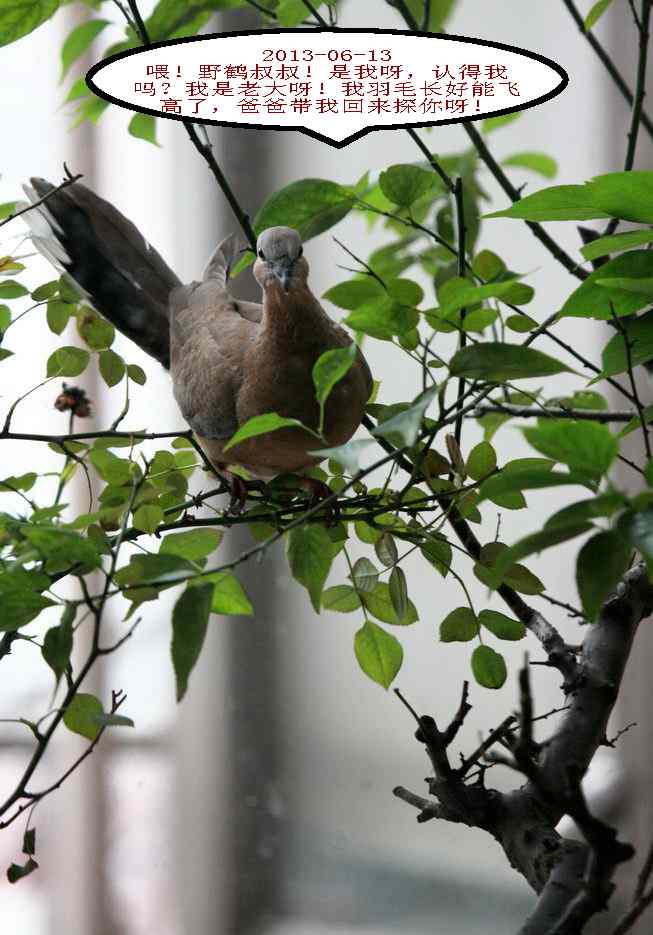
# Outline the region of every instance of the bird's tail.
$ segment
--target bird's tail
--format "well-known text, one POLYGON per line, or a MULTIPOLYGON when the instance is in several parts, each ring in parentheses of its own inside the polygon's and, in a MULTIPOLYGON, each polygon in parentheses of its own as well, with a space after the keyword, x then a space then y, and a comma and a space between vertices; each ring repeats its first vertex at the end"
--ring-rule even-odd
POLYGON ((25 191, 32 204, 47 195, 47 201, 23 215, 32 232, 32 241, 42 254, 67 275, 79 292, 88 297, 97 310, 145 351, 168 368, 170 355, 168 301, 171 291, 181 283, 155 249, 149 245, 134 225, 109 203, 78 182, 52 193, 55 187, 44 179, 31 178, 31 186, 25 185, 25 191))

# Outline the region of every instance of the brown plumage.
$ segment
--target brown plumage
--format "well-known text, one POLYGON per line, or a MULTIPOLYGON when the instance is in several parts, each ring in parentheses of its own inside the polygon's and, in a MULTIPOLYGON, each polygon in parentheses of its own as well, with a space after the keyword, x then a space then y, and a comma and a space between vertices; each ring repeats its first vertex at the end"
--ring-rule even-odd
MULTIPOLYGON (((239 427, 253 417, 270 412, 298 420, 312 429, 318 429, 319 413, 312 378, 313 366, 324 351, 350 346, 350 336, 330 319, 308 287, 308 268, 298 233, 288 228, 271 228, 260 236, 254 274, 264 290, 263 305, 233 300, 226 287, 232 241, 223 242, 207 267, 202 283, 173 291, 171 299, 171 367, 175 396, 183 413, 213 464, 238 463, 260 478, 301 471, 320 461, 308 453, 321 446, 313 434, 292 427, 250 439, 223 453, 224 445, 239 427)), ((371 373, 360 351, 347 375, 334 387, 325 409, 324 434, 328 447, 345 443, 357 429, 372 388, 371 373)))
MULTIPOLYGON (((229 269, 235 253, 235 238, 231 237, 218 246, 201 280, 184 286, 133 225, 113 207, 78 182, 48 197, 47 203, 24 216, 34 225, 33 241, 50 260, 60 266, 109 320, 171 371, 175 398, 211 462, 218 468, 237 463, 261 478, 305 470, 321 460, 308 453, 323 446, 311 433, 290 427, 248 440, 223 453, 226 442, 249 418, 269 412, 296 419, 314 430, 319 426, 319 410, 312 379, 312 367, 324 351, 350 346, 350 336, 329 318, 308 286, 309 269, 298 233, 290 228, 271 228, 260 235, 254 273, 263 290, 263 304, 235 300, 227 290, 229 269)), ((358 428, 372 387, 371 373, 359 349, 350 371, 333 389, 325 409, 324 437, 328 448, 346 442, 358 428)), ((31 179, 33 188, 25 188, 31 201, 52 192, 53 186, 42 179, 31 179)))

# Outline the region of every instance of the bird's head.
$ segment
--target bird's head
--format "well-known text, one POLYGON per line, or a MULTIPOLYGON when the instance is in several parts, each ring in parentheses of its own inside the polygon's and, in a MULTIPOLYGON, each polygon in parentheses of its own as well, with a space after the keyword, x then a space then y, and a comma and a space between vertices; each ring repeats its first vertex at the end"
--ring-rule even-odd
POLYGON ((294 285, 306 282, 308 274, 308 264, 303 255, 303 248, 300 235, 295 229, 284 227, 273 227, 265 230, 259 237, 257 243, 257 258, 254 265, 254 276, 263 288, 272 283, 279 283, 285 292, 289 292, 294 285))

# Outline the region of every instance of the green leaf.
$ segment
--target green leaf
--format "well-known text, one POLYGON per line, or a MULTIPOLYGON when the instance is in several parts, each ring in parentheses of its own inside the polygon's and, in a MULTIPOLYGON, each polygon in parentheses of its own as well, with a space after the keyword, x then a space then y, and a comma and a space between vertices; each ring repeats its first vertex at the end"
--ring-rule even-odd
POLYGON ((402 620, 408 615, 408 594, 406 577, 404 572, 399 566, 395 566, 390 575, 388 584, 392 605, 398 620, 402 620))
POLYGON ((14 280, 5 280, 0 283, 0 298, 5 299, 13 299, 22 297, 29 294, 29 290, 21 284, 14 280))
POLYGON ((28 34, 53 16, 59 6, 59 0, 4 0, 0 5, 0 46, 7 45, 28 34))
MULTIPOLYGON (((622 438, 632 433, 633 431, 641 429, 642 425, 642 422, 638 414, 630 420, 626 425, 618 434, 617 438, 622 438)), ((653 419, 653 405, 644 407, 642 412, 644 424, 648 425, 653 419)))
POLYGON ((609 320, 613 318, 613 313, 618 316, 630 315, 649 304, 650 287, 646 284, 653 272, 653 253, 647 250, 633 250, 609 261, 593 271, 567 299, 560 312, 560 317, 578 317, 602 320, 609 320), (601 285, 600 281, 609 279, 624 280, 642 280, 646 288, 643 296, 633 292, 632 288, 625 288, 618 281, 612 285, 601 285))
POLYGON ((277 226, 288 226, 297 230, 304 241, 309 240, 334 226, 348 214, 353 204, 353 195, 348 189, 332 181, 310 178, 292 183, 271 196, 256 217, 254 225, 257 234, 270 227, 277 226))
POLYGON ((3 220, 10 216, 15 210, 18 203, 17 201, 10 202, 0 203, 0 220, 3 220))
POLYGON ((248 439, 289 427, 303 428, 308 431, 299 420, 291 418, 282 417, 276 413, 272 412, 251 418, 243 425, 242 425, 223 448, 225 452, 236 445, 248 439))
POLYGON ((584 21, 584 28, 586 32, 589 32, 609 7, 613 0, 598 0, 591 8, 584 21))
POLYGON ((356 344, 352 342, 348 347, 329 350, 321 354, 314 366, 312 372, 312 377, 316 392, 316 397, 320 407, 319 433, 323 433, 325 404, 334 387, 349 371, 356 357, 357 349, 356 344))
POLYGON ((478 619, 479 623, 501 640, 515 641, 521 640, 526 634, 526 628, 522 622, 508 617, 502 613, 490 610, 484 610, 479 613, 478 619))
POLYGON ((80 735, 94 742, 101 729, 100 725, 97 720, 98 716, 104 713, 100 700, 93 694, 77 693, 66 708, 63 717, 64 725, 72 732, 80 735))
POLYGON ((128 126, 128 131, 130 135, 136 138, 141 139, 156 146, 160 145, 156 139, 156 132, 157 128, 156 119, 153 115, 138 113, 132 117, 128 126))
POLYGON ((29 856, 33 856, 35 854, 36 846, 36 829, 34 828, 25 830, 23 838, 23 845, 22 849, 23 853, 29 856))
POLYGON ((573 503, 563 508, 547 519, 545 526, 546 529, 558 527, 575 526, 587 523, 598 517, 610 517, 618 510, 626 506, 628 502, 624 495, 615 491, 609 491, 592 498, 573 503))
POLYGON ((49 377, 56 376, 63 376, 70 377, 79 375, 84 371, 90 360, 90 355, 88 351, 72 346, 63 346, 52 353, 49 357, 47 363, 46 375, 49 377))
POLYGON ((501 582, 505 574, 514 563, 533 554, 537 554, 546 549, 577 537, 588 531, 593 527, 588 523, 569 524, 547 527, 540 531, 524 537, 501 553, 492 569, 496 576, 497 584, 501 582))
POLYGON ((102 350, 98 357, 100 372, 104 380, 109 387, 115 386, 123 379, 126 370, 126 366, 123 358, 110 349, 102 350))
POLYGON ((12 571, 0 573, 0 605, 2 609, 2 614, 0 618, 0 631, 10 632, 18 629, 35 619, 43 609, 53 605, 53 601, 38 592, 49 586, 50 580, 47 576, 40 575, 36 578, 34 573, 27 572, 22 569, 17 569, 12 571))
POLYGON ((381 537, 374 545, 375 551, 377 556, 383 565, 387 567, 392 567, 398 562, 398 553, 396 544, 392 534, 385 532, 381 537))
POLYGON ((411 446, 415 443, 420 432, 424 415, 430 404, 437 394, 439 388, 434 386, 419 395, 410 407, 387 420, 377 425, 371 434, 385 438, 392 443, 401 446, 411 446))
POLYGON ((72 64, 90 47, 94 40, 104 29, 109 24, 109 20, 90 19, 75 27, 70 33, 64 42, 61 51, 62 72, 60 80, 63 80, 72 64))
POLYGON ((0 481, 0 491, 21 491, 25 492, 31 489, 34 485, 38 476, 35 472, 29 472, 19 476, 9 476, 0 481))
POLYGON ((649 224, 653 222, 653 171, 626 171, 610 173, 593 178, 585 185, 597 205, 610 216, 630 221, 649 224))
POLYGON ((128 565, 123 567, 117 571, 114 578, 120 588, 146 584, 171 585, 185 580, 190 576, 197 574, 197 566, 180 556, 168 554, 161 554, 151 555, 138 554, 132 556, 128 565))
POLYGON ((570 371, 564 364, 530 347, 496 342, 488 342, 471 345, 458 351, 449 362, 451 375, 499 383, 519 379, 547 376, 570 371))
POLYGON ((158 0, 154 9, 146 23, 147 30, 152 41, 176 38, 195 35, 206 23, 210 17, 212 10, 224 10, 240 5, 239 0, 210 0, 210 2, 189 2, 180 4, 178 0, 158 0))
POLYGON ((379 572, 370 560, 364 557, 360 557, 353 565, 351 577, 359 594, 373 592, 378 582, 379 572))
POLYGON ((486 219, 505 217, 539 222, 544 221, 584 220, 609 217, 609 213, 598 206, 592 193, 587 185, 564 185, 542 189, 515 202, 506 209, 485 215, 486 219))
POLYGON ((556 160, 549 156, 543 153, 533 152, 521 152, 504 159, 502 165, 507 166, 525 168, 537 173, 547 178, 553 178, 557 175, 558 167, 556 160))
POLYGON ((615 531, 604 531, 596 534, 584 544, 578 556, 576 568, 576 579, 584 613, 588 620, 592 621, 596 619, 604 601, 613 590, 629 565, 632 549, 630 543, 615 531))
POLYGON ((139 385, 145 385, 147 377, 145 373, 140 366, 133 364, 129 364, 127 367, 127 373, 130 380, 131 380, 139 385))
POLYGON ((389 296, 384 296, 368 304, 362 305, 348 315, 344 322, 353 330, 364 333, 381 340, 390 340, 396 335, 401 335, 415 328, 419 320, 419 314, 416 310, 396 301, 389 296))
POLYGON ((93 448, 89 454, 90 461, 96 469, 101 478, 111 485, 125 485, 131 481, 136 466, 131 462, 120 458, 107 449, 101 448, 93 448))
POLYGON ((363 451, 373 443, 373 439, 359 439, 350 441, 342 445, 331 448, 311 450, 309 454, 324 458, 329 458, 338 461, 342 466, 350 475, 354 475, 360 468, 360 459, 363 451))
POLYGON ((38 864, 31 856, 24 865, 18 865, 12 862, 7 870, 7 879, 10 884, 14 884, 19 880, 30 875, 34 871, 38 868, 38 864))
POLYGON ((341 613, 348 613, 356 610, 361 607, 361 601, 355 589, 348 585, 338 585, 324 590, 322 597, 322 608, 328 610, 335 611, 341 613))
POLYGON ((472 266, 472 270, 475 275, 488 282, 494 280, 506 270, 506 264, 498 255, 489 250, 481 250, 474 259, 472 266))
POLYGON ((583 246, 580 251, 586 260, 593 260, 612 253, 617 253, 640 245, 649 243, 653 241, 653 229, 640 229, 598 238, 583 246))
POLYGON ((133 515, 133 523, 136 528, 147 533, 154 533, 158 527, 164 520, 164 514, 162 508, 155 504, 144 504, 137 509, 133 515))
POLYGON ((452 548, 443 535, 433 534, 432 537, 421 545, 420 550, 422 554, 439 572, 444 578, 448 574, 452 561, 452 548))
POLYGON ((572 471, 584 472, 591 476, 599 477, 607 472, 618 453, 619 448, 617 440, 606 425, 587 421, 557 420, 540 420, 537 426, 526 428, 522 430, 525 437, 534 448, 546 456, 567 465, 572 471))
POLYGON ((500 689, 507 679, 507 670, 503 657, 488 646, 480 645, 473 651, 471 662, 472 672, 478 684, 489 689, 500 689))
POLYGON ((323 297, 339 308, 351 311, 367 303, 385 296, 386 292, 381 284, 371 276, 348 280, 338 284, 324 293, 323 297))
POLYGON ((565 485, 588 485, 588 477, 586 473, 572 472, 558 472, 542 469, 503 470, 498 474, 493 476, 482 483, 479 489, 481 500, 488 499, 495 501, 497 497, 516 491, 533 490, 565 485))
POLYGON ((499 580, 495 572, 496 565, 507 548, 505 544, 498 542, 491 542, 482 547, 480 559, 474 566, 474 574, 482 582, 492 589, 496 589, 501 583, 505 583, 520 593, 529 594, 538 594, 544 590, 544 584, 524 566, 519 564, 513 564, 508 568, 503 577, 503 581, 499 580))
POLYGON ((115 330, 112 324, 85 305, 80 311, 77 324, 79 334, 91 349, 96 350, 101 350, 110 346, 115 338, 115 330))
POLYGON ((474 612, 469 607, 461 606, 450 612, 440 625, 440 642, 466 642, 475 638, 479 632, 479 625, 478 620, 474 612))
POLYGON ((103 713, 94 716, 94 720, 102 727, 119 726, 135 727, 134 721, 130 718, 122 715, 107 713, 103 713))
POLYGON ((390 686, 402 665, 403 657, 403 650, 397 639, 375 623, 369 620, 355 633, 354 647, 356 658, 361 668, 366 675, 386 689, 390 686))
POLYGON ((0 348, 0 361, 4 360, 11 356, 13 356, 13 352, 5 348, 0 348))
POLYGON ((496 469, 497 463, 497 459, 495 450, 489 442, 482 441, 473 448, 467 460, 466 469, 467 473, 472 479, 477 480, 486 477, 496 469))
POLYGON ((510 124, 520 118, 521 113, 517 112, 487 118, 482 121, 482 129, 484 133, 488 134, 502 127, 510 124))
POLYGON ((76 605, 66 605, 60 624, 49 629, 44 636, 41 652, 44 659, 55 675, 55 682, 57 686, 69 663, 73 645, 73 624, 76 613, 76 605))
POLYGON ((9 325, 11 321, 11 312, 8 306, 3 304, 4 305, 0 305, 0 335, 4 333, 9 325))
POLYGON ((223 534, 216 530, 202 528, 166 535, 161 543, 159 554, 177 555, 190 561, 198 561, 207 557, 219 547, 223 534))
POLYGON ((395 165, 380 173, 379 184, 384 195, 393 203, 401 207, 408 207, 420 198, 437 187, 441 187, 434 172, 430 170, 426 170, 413 165, 395 165))
MULTIPOLYGON (((275 12, 278 23, 283 27, 288 28, 293 28, 299 25, 311 15, 303 0, 280 0, 275 12)), ((313 5, 318 8, 321 4, 321 0, 315 0, 313 5)))
POLYGON ((644 296, 649 300, 653 295, 653 276, 638 278, 619 277, 601 278, 597 279, 597 285, 603 288, 613 290, 619 290, 644 296))
POLYGON ((26 526, 23 530, 24 535, 32 545, 47 561, 47 570, 62 570, 78 564, 85 569, 90 569, 99 567, 101 563, 101 558, 94 544, 88 539, 73 531, 52 527, 26 526))
MULTIPOLYGON (((430 0, 429 8, 430 12, 429 21, 427 27, 427 31, 434 33, 441 32, 455 5, 455 0, 430 0)), ((424 14, 425 0, 405 0, 406 4, 416 20, 421 24, 423 20, 424 14)))
POLYGON ((488 298, 503 298, 509 301, 511 293, 515 286, 520 285, 514 277, 500 282, 494 282, 479 286, 470 285, 467 281, 459 277, 455 277, 447 282, 444 287, 439 290, 438 295, 441 305, 438 314, 446 320, 453 319, 454 313, 465 307, 470 307, 488 298))
POLYGON ((322 593, 334 556, 334 545, 322 525, 313 524, 298 527, 290 531, 288 542, 288 559, 293 577, 308 590, 312 604, 316 612, 320 611, 322 593))
POLYGON ((506 325, 509 329, 518 333, 526 333, 532 331, 537 327, 538 323, 528 315, 521 314, 510 315, 506 320, 506 325))
POLYGON ((177 702, 181 701, 187 690, 189 676, 198 660, 205 637, 210 614, 213 588, 210 584, 186 588, 177 601, 173 609, 171 654, 176 680, 176 692, 177 702))
POLYGON ((200 583, 204 581, 213 584, 213 591, 211 605, 212 612, 223 615, 252 616, 254 611, 251 603, 237 577, 231 571, 221 571, 197 580, 200 583))
POLYGON ((64 104, 79 100, 79 99, 89 97, 91 92, 86 84, 85 76, 80 76, 72 84, 64 100, 64 104))
MULTIPOLYGON (((629 347, 632 366, 636 367, 653 359, 653 314, 649 312, 641 316, 622 323, 622 327, 625 332, 629 347)), ((594 380, 626 372, 628 368, 628 357, 627 348, 622 334, 618 333, 608 342, 602 354, 602 368, 601 375, 594 380)))
POLYGON ((406 612, 404 616, 400 618, 395 610, 390 593, 389 585, 380 581, 371 593, 361 592, 360 597, 367 610, 378 619, 389 624, 401 626, 407 626, 416 622, 418 618, 416 608, 412 601, 408 600, 406 612))
POLYGON ((62 333, 68 323, 71 315, 76 306, 56 298, 50 298, 47 304, 46 318, 48 326, 52 332, 58 335, 62 333))

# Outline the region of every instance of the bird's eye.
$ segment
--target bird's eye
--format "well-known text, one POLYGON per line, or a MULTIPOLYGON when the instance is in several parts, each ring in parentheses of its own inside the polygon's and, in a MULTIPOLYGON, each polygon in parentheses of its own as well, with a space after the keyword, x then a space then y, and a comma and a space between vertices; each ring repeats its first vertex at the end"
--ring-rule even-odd
POLYGON ((259 249, 258 254, 259 258, 262 260, 264 260, 266 258, 262 249, 259 249))

